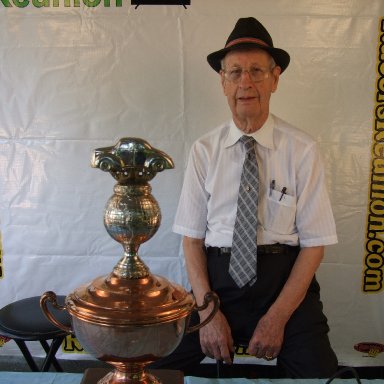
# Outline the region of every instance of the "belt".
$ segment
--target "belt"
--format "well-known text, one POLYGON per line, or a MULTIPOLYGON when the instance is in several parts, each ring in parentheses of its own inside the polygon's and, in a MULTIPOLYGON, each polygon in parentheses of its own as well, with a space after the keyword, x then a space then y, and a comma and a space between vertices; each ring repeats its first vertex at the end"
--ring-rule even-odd
MULTIPOLYGON (((298 246, 292 246, 284 244, 273 244, 269 245, 257 245, 257 255, 272 254, 285 254, 289 252, 294 252, 292 251, 298 252, 301 248, 298 246)), ((231 254, 231 247, 207 247, 206 249, 208 255, 218 256, 222 255, 231 254)))

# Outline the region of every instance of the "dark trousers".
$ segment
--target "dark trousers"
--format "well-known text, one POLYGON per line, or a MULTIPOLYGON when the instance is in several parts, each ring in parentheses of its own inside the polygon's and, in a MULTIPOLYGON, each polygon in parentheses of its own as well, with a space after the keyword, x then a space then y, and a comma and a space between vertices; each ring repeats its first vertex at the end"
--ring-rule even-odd
MULTIPOLYGON (((257 281, 252 287, 246 286, 240 289, 236 285, 228 273, 230 254, 222 253, 216 248, 207 248, 207 260, 211 289, 217 293, 220 299, 220 309, 226 317, 231 328, 233 338, 235 342, 248 343, 254 331, 259 320, 267 311, 279 294, 287 279, 294 264, 299 251, 299 247, 286 247, 283 253, 270 253, 267 247, 261 247, 258 252, 257 269, 257 281)), ((286 326, 283 345, 277 360, 277 364, 284 376, 295 378, 322 378, 329 377, 337 371, 338 361, 329 343, 327 319, 323 313, 319 285, 314 277, 303 301, 291 317, 286 326)), ((161 368, 178 369, 189 373, 205 356, 201 350, 198 332, 185 335, 181 343, 171 355, 153 364, 152 368, 161 368)), ((195 311, 191 317, 191 325, 199 322, 199 316, 195 311)))

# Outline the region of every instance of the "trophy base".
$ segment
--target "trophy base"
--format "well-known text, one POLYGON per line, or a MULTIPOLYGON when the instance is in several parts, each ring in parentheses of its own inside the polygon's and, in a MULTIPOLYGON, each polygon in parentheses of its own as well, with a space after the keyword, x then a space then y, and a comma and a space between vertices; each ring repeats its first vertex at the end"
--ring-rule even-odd
MULTIPOLYGON (((154 369, 145 370, 146 375, 143 383, 146 384, 184 384, 184 376, 182 372, 177 370, 173 370, 161 369, 158 370, 154 369)), ((114 370, 107 368, 90 368, 85 370, 84 375, 80 384, 96 384, 111 383, 114 382, 109 380, 112 379, 114 370)), ((125 381, 123 379, 118 381, 119 384, 130 384, 134 382, 130 381, 125 381)), ((140 381, 136 383, 140 384, 140 381)))

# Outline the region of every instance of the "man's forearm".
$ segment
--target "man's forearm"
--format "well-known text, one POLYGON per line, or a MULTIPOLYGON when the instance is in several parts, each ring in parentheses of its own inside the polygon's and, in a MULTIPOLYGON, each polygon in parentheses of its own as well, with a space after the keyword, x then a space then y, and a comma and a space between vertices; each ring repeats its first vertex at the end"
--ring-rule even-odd
POLYGON ((188 237, 183 237, 183 244, 184 252, 186 263, 186 267, 190 284, 191 284, 192 289, 198 305, 202 304, 204 299, 204 295, 211 290, 209 283, 207 268, 207 263, 205 251, 204 246, 204 239, 196 239, 188 237))
POLYGON ((324 247, 312 247, 310 248, 303 248, 300 252, 288 279, 278 297, 266 313, 260 320, 257 325, 249 345, 249 353, 260 358, 266 357, 275 358, 279 353, 283 342, 285 327, 288 321, 305 297, 309 286, 318 267, 323 257, 324 247))
MULTIPOLYGON (((219 360, 223 360, 228 364, 232 364, 231 355, 231 351, 233 351, 233 341, 230 328, 224 315, 219 310, 211 321, 206 325, 200 329, 200 342, 203 353, 212 358, 219 360)), ((187 270, 189 279, 191 285, 198 305, 203 303, 205 294, 211 290, 207 268, 207 258, 204 246, 204 239, 196 239, 184 237, 183 244, 187 270)), ((199 311, 200 320, 204 320, 211 313, 213 302, 205 310, 199 311)))
POLYGON ((323 245, 318 247, 314 247, 302 248, 298 256, 288 279, 280 294, 268 312, 272 314, 276 315, 286 322, 288 321, 292 314, 297 308, 303 300, 307 292, 309 286, 324 256, 324 249, 323 245))

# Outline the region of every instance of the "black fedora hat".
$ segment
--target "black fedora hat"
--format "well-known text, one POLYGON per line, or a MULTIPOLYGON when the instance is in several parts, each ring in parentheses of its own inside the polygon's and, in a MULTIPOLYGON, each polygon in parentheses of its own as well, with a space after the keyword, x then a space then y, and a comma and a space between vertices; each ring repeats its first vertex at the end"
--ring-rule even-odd
POLYGON ((267 51, 273 58, 278 66, 281 66, 281 73, 286 69, 290 61, 290 56, 286 51, 274 47, 272 39, 270 35, 263 25, 259 21, 252 17, 240 18, 228 38, 224 48, 218 51, 212 53, 207 56, 207 60, 210 65, 216 72, 220 72, 221 68, 221 61, 229 51, 244 48, 258 48, 267 51))

